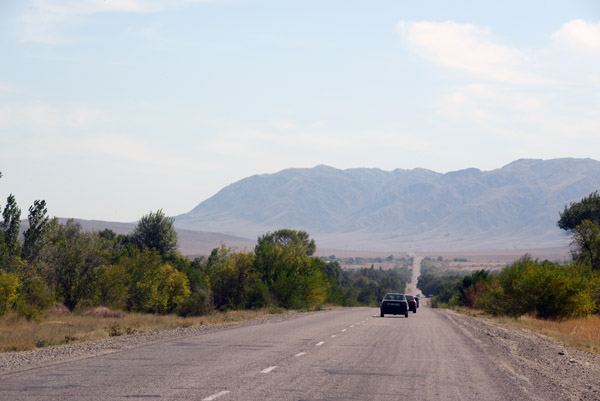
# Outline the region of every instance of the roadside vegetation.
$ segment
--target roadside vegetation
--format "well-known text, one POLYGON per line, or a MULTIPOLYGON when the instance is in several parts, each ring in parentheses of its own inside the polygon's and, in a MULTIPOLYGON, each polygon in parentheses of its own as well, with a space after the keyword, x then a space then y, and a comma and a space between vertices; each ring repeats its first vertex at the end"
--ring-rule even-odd
POLYGON ((557 321, 558 320, 537 319, 526 315, 516 319, 495 317, 495 321, 499 323, 532 331, 554 338, 566 345, 581 350, 600 354, 600 316, 596 315, 590 317, 576 318, 557 321))
POLYGON ((222 312, 215 312, 201 316, 180 317, 174 314, 129 313, 112 310, 104 307, 90 308, 81 313, 70 313, 67 308, 53 307, 46 312, 43 318, 36 321, 19 318, 16 314, 10 314, 0 317, 0 352, 30 350, 49 346, 67 344, 78 342, 99 340, 112 337, 185 327, 198 326, 205 326, 236 323, 252 320, 260 319, 270 314, 283 313, 282 309, 272 307, 248 310, 233 310, 222 312))
POLYGON ((452 307, 479 310, 498 318, 509 317, 513 325, 529 328, 560 339, 581 348, 598 352, 600 348, 600 257, 600 195, 595 192, 578 202, 572 203, 561 212, 557 225, 571 235, 572 260, 567 263, 533 260, 528 255, 498 271, 479 270, 469 274, 443 270, 430 263, 425 265, 417 287, 426 295, 431 296, 432 307, 452 307))
POLYGON ((111 332, 117 336, 146 330, 147 324, 127 323, 127 319, 137 320, 143 314, 160 317, 162 327, 171 327, 173 321, 195 324, 229 311, 252 311, 315 310, 327 304, 348 306, 373 305, 388 291, 403 291, 410 277, 409 270, 404 267, 389 269, 362 268, 349 270, 342 269, 337 261, 315 257, 316 244, 307 232, 285 229, 261 235, 253 252, 240 252, 222 245, 211 252, 210 256, 191 260, 177 253, 177 235, 173 226, 174 219, 166 216, 161 210, 144 215, 130 235, 118 235, 112 231, 85 232, 75 220, 68 220, 64 224, 48 217, 45 200, 36 201, 29 209, 27 230, 20 236, 21 211, 14 196, 10 195, 1 211, 0 234, 0 341, 8 344, 7 336, 27 337, 23 331, 25 327, 50 328, 58 333, 24 341, 22 346, 5 345, 3 349, 28 349, 32 343, 42 346, 94 338, 108 334, 106 319, 119 318, 119 327, 111 332), (83 329, 87 334, 79 333, 75 327, 86 327, 88 320, 101 320, 93 328, 83 329), (110 312, 93 315, 99 306, 110 312), (60 319, 55 317, 57 309, 61 311, 60 319), (164 319, 168 314, 176 317, 164 319))

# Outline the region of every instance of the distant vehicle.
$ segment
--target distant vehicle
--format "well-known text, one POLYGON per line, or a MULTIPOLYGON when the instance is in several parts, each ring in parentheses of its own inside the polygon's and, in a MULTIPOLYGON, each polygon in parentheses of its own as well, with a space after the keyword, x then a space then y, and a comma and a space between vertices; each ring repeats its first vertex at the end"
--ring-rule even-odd
POLYGON ((415 298, 417 308, 421 307, 420 306, 420 297, 421 296, 417 295, 415 297, 414 295, 414 300, 415 298))
POLYGON ((416 313, 417 309, 417 303, 412 295, 405 295, 406 300, 407 298, 408 306, 409 310, 413 312, 414 313, 416 313))
POLYGON ((404 294, 397 293, 387 293, 382 300, 380 306, 380 316, 383 318, 385 314, 391 314, 395 315, 402 314, 407 318, 408 317, 409 307, 408 302, 404 294))

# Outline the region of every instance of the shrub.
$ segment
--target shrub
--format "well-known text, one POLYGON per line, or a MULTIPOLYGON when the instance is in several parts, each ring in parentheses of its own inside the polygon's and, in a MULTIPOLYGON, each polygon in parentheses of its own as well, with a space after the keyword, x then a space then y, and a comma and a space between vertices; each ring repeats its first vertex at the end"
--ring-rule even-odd
POLYGON ((119 265, 109 265, 100 269, 98 282, 100 303, 115 309, 126 309, 131 287, 131 276, 126 269, 125 266, 119 265))
POLYGON ((524 258, 503 270, 495 282, 491 284, 488 291, 482 295, 479 304, 486 312, 496 315, 504 314, 516 317, 530 313, 545 319, 560 319, 564 318, 586 316, 592 313, 596 307, 592 295, 590 283, 585 274, 577 266, 569 265, 564 266, 546 261, 542 262, 532 261, 528 258, 524 258))
POLYGON ((47 286, 47 283, 40 277, 32 274, 32 276, 21 278, 22 286, 16 305, 18 314, 24 317, 28 320, 37 320, 41 314, 43 314, 53 302, 52 295, 47 286))
POLYGON ((17 275, 0 271, 0 316, 2 316, 9 310, 13 307, 17 300, 19 296, 20 281, 17 275))
POLYGON ((249 277, 248 282, 245 287, 246 301, 245 307, 250 309, 263 307, 267 305, 270 299, 270 295, 269 290, 267 286, 258 276, 258 274, 254 274, 249 277))
POLYGON ((101 306, 99 307, 91 308, 84 311, 83 315, 88 316, 100 317, 109 318, 120 318, 126 316, 126 313, 120 310, 113 310, 106 307, 101 306))
POLYGON ((179 304, 175 312, 180 316, 186 317, 189 316, 197 316, 207 314, 211 310, 210 299, 204 290, 196 290, 182 303, 179 304))
POLYGON ((110 338, 111 337, 121 336, 124 334, 123 331, 118 323, 115 323, 111 325, 105 328, 110 338))

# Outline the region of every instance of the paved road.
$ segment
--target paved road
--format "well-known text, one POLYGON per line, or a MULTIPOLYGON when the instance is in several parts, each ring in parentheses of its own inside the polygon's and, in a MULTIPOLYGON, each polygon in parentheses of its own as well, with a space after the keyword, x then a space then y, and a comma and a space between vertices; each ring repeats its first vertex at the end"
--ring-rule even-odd
POLYGON ((288 320, 227 329, 197 336, 148 345, 105 355, 7 374, 0 375, 0 400, 80 400, 137 399, 244 400, 522 400, 528 397, 517 391, 503 371, 478 348, 476 342, 461 333, 445 315, 422 306, 416 314, 410 314, 409 318, 390 316, 379 318, 377 308, 350 308, 334 311, 303 314, 288 320))
POLYGON ((418 256, 413 253, 410 253, 409 256, 413 257, 413 262, 411 278, 411 282, 407 284, 406 291, 407 294, 418 295, 422 295, 420 291, 416 286, 418 282, 418 278, 421 274, 421 263, 423 258, 418 256))

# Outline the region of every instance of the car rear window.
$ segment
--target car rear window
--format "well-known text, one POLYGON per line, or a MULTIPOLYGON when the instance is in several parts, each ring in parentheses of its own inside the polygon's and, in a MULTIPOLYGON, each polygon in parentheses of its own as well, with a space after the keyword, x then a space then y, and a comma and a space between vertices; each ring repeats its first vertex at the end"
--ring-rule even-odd
POLYGON ((383 299, 388 300, 393 300, 400 301, 405 300, 404 295, 400 294, 386 294, 385 298, 383 299))

